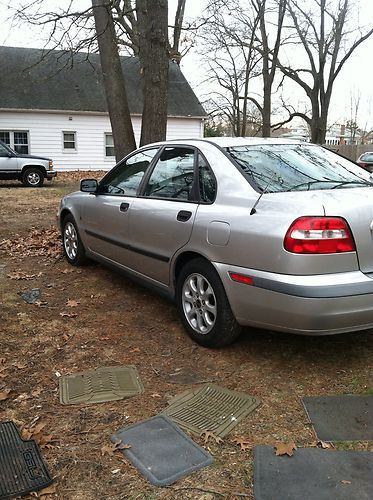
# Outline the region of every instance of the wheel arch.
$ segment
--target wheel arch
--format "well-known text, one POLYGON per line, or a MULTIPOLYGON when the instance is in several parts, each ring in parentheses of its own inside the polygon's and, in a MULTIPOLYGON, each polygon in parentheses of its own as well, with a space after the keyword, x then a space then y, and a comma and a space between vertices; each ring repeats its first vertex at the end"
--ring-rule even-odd
POLYGON ((44 177, 48 176, 47 175, 47 171, 45 167, 46 166, 35 164, 28 164, 23 166, 21 171, 21 175, 23 175, 26 170, 30 168, 34 168, 40 170, 44 177))
POLYGON ((200 253, 193 251, 185 251, 177 256, 173 268, 173 278, 172 283, 173 281, 174 291, 176 288, 176 284, 181 271, 184 266, 189 262, 194 259, 199 258, 204 260, 208 263, 212 265, 210 261, 206 257, 200 253))

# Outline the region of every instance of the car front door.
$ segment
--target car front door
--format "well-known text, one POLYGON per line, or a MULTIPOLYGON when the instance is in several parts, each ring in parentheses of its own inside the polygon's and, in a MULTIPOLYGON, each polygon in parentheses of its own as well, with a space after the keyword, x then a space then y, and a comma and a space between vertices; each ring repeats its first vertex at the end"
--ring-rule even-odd
POLYGON ((143 177, 159 148, 152 148, 135 154, 120 163, 101 180, 96 194, 87 194, 81 208, 81 219, 80 224, 84 231, 85 243, 92 252, 109 260, 127 267, 130 267, 132 253, 129 248, 129 219, 135 198, 143 177))
POLYGON ((190 238, 198 204, 198 195, 195 176, 197 154, 193 148, 181 146, 166 147, 163 149, 140 194, 133 202, 130 211, 130 245, 132 250, 131 267, 135 270, 163 284, 169 284, 169 267, 172 256, 187 243, 190 238))
POLYGON ((0 173, 4 174, 8 172, 8 173, 12 172, 13 174, 17 172, 18 164, 17 158, 16 157, 11 155, 10 152, 11 151, 6 148, 6 146, 0 143, 0 173))

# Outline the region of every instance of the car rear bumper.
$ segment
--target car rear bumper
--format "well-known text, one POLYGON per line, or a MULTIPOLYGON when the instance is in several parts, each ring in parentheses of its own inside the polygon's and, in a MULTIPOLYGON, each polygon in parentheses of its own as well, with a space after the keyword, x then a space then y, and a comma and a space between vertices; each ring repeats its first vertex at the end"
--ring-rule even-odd
POLYGON ((254 270, 218 263, 214 263, 224 285, 233 312, 240 324, 244 325, 308 335, 327 335, 373 328, 373 276, 366 275, 359 271, 312 276, 297 276, 277 274, 254 270), (232 272, 251 277, 253 281, 252 285, 243 284, 233 281, 230 276, 232 272))

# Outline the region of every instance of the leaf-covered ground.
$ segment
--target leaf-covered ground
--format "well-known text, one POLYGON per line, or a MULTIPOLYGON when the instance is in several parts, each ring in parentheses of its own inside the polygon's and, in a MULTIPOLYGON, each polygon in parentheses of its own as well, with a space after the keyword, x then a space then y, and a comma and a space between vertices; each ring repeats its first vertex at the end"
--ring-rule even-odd
MULTIPOLYGON (((55 215, 61 195, 76 189, 82 173, 62 175, 41 189, 28 189, 15 182, 0 182, 0 409, 1 421, 14 420, 23 431, 23 436, 38 439, 56 484, 42 497, 79 500, 102 499, 216 499, 253 498, 253 448, 256 444, 285 445, 285 449, 315 445, 315 437, 301 402, 302 396, 351 393, 372 393, 373 335, 368 331, 331 337, 311 338, 246 329, 237 343, 223 350, 210 350, 195 345, 184 333, 173 305, 121 276, 97 264, 78 269, 70 267, 62 257, 58 233, 55 229, 55 215), (183 384, 188 378, 210 381, 233 390, 248 393, 262 400, 262 404, 221 442, 201 437, 198 442, 209 449, 215 460, 213 465, 177 482, 169 488, 154 488, 128 463, 109 441, 109 436, 119 429, 157 414, 166 406, 169 398, 193 386, 183 384), (93 405, 63 406, 59 403, 58 376, 97 367, 136 364, 145 386, 145 394, 122 401, 93 405), (35 304, 26 304, 19 294, 33 288, 41 288, 41 295, 35 304)), ((371 443, 338 443, 337 448, 373 450, 371 443)))

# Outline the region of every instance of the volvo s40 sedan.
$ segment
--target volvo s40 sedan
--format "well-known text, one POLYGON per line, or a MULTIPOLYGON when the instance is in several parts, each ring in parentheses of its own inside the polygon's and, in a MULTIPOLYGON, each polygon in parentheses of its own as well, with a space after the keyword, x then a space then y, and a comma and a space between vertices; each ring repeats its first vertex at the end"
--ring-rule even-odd
POLYGON ((194 340, 205 346, 218 347, 232 342, 239 333, 241 325, 301 334, 320 335, 362 330, 373 327, 373 186, 368 172, 342 157, 319 146, 276 139, 221 138, 217 139, 170 141, 146 146, 128 155, 98 182, 93 179, 82 180, 80 191, 63 197, 58 214, 65 256, 71 265, 81 265, 88 257, 123 272, 175 299, 185 329, 194 340))

